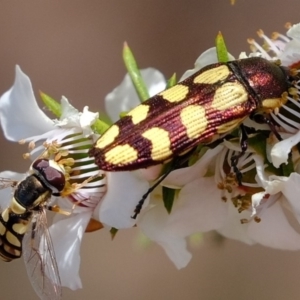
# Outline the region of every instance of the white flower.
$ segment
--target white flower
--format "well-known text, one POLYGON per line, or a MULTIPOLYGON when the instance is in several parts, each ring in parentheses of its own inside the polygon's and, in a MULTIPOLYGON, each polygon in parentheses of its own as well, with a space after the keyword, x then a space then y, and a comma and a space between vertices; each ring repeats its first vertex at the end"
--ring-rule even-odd
MULTIPOLYGON (((300 136, 299 132, 300 128, 300 107, 298 99, 299 99, 300 89, 299 79, 296 78, 292 83, 294 90, 288 94, 288 101, 280 109, 278 113, 271 112, 270 116, 279 126, 279 133, 283 139, 282 141, 271 141, 273 147, 268 147, 268 157, 275 167, 277 168, 282 164, 287 164, 289 154, 292 148, 300 142, 300 136)), ((258 33, 259 35, 264 41, 267 46, 267 50, 259 45, 255 40, 251 39, 249 41, 256 53, 267 59, 272 60, 280 59, 283 66, 294 69, 294 72, 299 72, 300 54, 300 23, 289 27, 287 34, 287 36, 277 33, 273 33, 273 39, 268 38, 261 29, 258 33)))
MULTIPOLYGON (((74 289, 81 288, 81 281, 78 273, 80 263, 79 250, 83 234, 91 218, 98 220, 105 226, 120 229, 133 227, 137 221, 131 218, 138 202, 147 191, 149 187, 148 181, 144 179, 143 172, 131 172, 103 173, 99 179, 84 184, 83 188, 60 199, 56 199, 61 209, 73 212, 70 216, 56 214, 49 229, 52 238, 62 285, 74 289)), ((63 97, 61 102, 62 114, 59 120, 50 120, 37 105, 29 78, 17 66, 16 71, 16 79, 13 87, 0 98, 0 114, 2 127, 5 135, 9 140, 28 142, 30 146, 30 158, 35 159, 45 151, 45 141, 49 148, 49 152, 54 151, 57 156, 55 145, 60 145, 59 151, 62 155, 63 159, 67 158, 63 152, 67 150, 70 156, 75 156, 76 167, 71 167, 74 174, 70 174, 70 181, 80 183, 99 173, 98 167, 94 164, 94 160, 88 157, 87 152, 92 146, 97 137, 91 130, 91 126, 97 118, 98 114, 91 113, 86 106, 81 114, 63 97)), ((6 208, 11 195, 10 189, 1 190, 2 200, 1 207, 6 208)), ((18 180, 26 178, 26 174, 22 175, 4 172, 2 176, 18 180)), ((157 86, 165 86, 165 80, 157 82, 157 86)), ((160 81, 162 77, 156 70, 160 81)), ((144 205, 147 206, 148 199, 144 205)))
POLYGON ((216 230, 224 236, 251 244, 257 243, 279 249, 300 250, 300 236, 290 223, 284 212, 289 211, 293 213, 298 221, 300 220, 300 208, 296 200, 298 186, 293 188, 300 179, 300 175, 295 173, 289 177, 277 177, 266 172, 262 156, 253 153, 253 149, 249 148, 247 153, 239 159, 238 168, 242 173, 244 179, 249 181, 243 181, 240 187, 236 181, 234 171, 229 168, 234 149, 238 152, 239 146, 226 142, 226 147, 220 146, 207 151, 197 163, 190 167, 172 172, 165 181, 164 185, 182 187, 167 223, 165 231, 185 237, 197 232, 204 232, 212 230, 216 230), (254 170, 257 175, 256 181, 250 176, 254 170), (215 174, 214 177, 207 174, 215 174), (228 146, 233 150, 229 150, 228 146))
MULTIPOLYGON (((52 225, 49 229, 53 242, 62 285, 74 289, 81 288, 81 281, 79 275, 79 252, 82 236, 95 208, 106 191, 106 180, 104 175, 100 173, 92 158, 87 157, 87 151, 92 146, 94 138, 90 127, 99 115, 89 112, 86 107, 82 114, 70 105, 66 98, 62 98, 62 116, 60 120, 52 120, 45 115, 43 111, 39 109, 34 96, 30 80, 17 65, 15 82, 12 88, 0 98, 0 118, 3 131, 6 138, 13 141, 29 142, 30 148, 29 156, 33 159, 40 156, 55 160, 65 172, 66 179, 69 184, 62 192, 61 203, 61 207, 71 209, 74 203, 78 203, 70 216, 56 216, 52 225), (84 181, 95 176, 94 182, 84 182, 84 181), (73 189, 71 183, 83 184, 73 189), (69 193, 68 188, 74 192, 69 193)), ((7 202, 11 197, 11 190, 1 190, 1 208, 7 207, 7 202)), ((22 174, 2 172, 0 176, 18 180, 24 179, 28 174, 22 174)))
MULTIPOLYGON (((140 104, 140 101, 132 83, 130 76, 127 73, 121 84, 117 87, 105 97, 105 108, 112 121, 115 122, 120 119, 120 114, 128 111, 140 104)), ((141 70, 141 74, 144 81, 148 90, 150 97, 164 90, 166 86, 166 82, 164 77, 162 73, 155 69, 151 68, 141 70)))

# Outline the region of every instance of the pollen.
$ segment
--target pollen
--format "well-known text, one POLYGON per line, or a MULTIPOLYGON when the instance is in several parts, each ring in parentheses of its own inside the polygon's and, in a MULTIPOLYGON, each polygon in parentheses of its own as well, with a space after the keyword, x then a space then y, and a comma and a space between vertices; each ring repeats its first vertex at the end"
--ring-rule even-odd
POLYGON ((24 159, 29 159, 30 157, 30 153, 24 153, 23 156, 24 159))
POLYGON ((31 141, 30 143, 29 141, 28 148, 30 151, 34 149, 35 148, 35 144, 34 141, 31 141))
POLYGON ((257 31, 257 35, 262 38, 264 35, 264 33, 262 29, 260 29, 257 31))

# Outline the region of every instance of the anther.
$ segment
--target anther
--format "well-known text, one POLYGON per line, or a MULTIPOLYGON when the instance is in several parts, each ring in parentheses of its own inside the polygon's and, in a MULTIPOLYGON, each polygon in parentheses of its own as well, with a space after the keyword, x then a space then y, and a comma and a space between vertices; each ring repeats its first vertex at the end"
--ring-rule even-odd
POLYGON ((248 38, 247 41, 250 45, 253 45, 255 41, 253 38, 248 38))
POLYGON ((29 142, 28 147, 29 150, 33 150, 35 147, 35 143, 36 142, 33 141, 29 142))
POLYGON ((22 155, 24 159, 29 159, 30 157, 30 153, 25 153, 22 155))
POLYGON ((245 224, 249 222, 249 220, 247 219, 242 219, 240 220, 241 224, 245 224))
POLYGON ((273 32, 271 35, 271 39, 273 40, 277 40, 280 35, 281 34, 277 32, 273 32))
POLYGON ((287 22, 284 27, 287 29, 290 29, 292 27, 292 23, 291 22, 287 22))
POLYGON ((261 39, 264 35, 264 33, 262 29, 259 29, 257 32, 257 34, 261 39))
POLYGON ((260 218, 257 216, 255 216, 254 219, 255 222, 260 223, 261 222, 261 218, 260 218))

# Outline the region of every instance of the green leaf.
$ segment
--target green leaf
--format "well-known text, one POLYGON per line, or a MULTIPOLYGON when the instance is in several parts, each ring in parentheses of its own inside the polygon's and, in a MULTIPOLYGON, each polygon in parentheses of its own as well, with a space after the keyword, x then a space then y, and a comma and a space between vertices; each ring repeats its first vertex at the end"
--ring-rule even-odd
POLYGON ((174 86, 174 84, 175 86, 177 82, 176 77, 176 73, 174 73, 167 82, 166 88, 169 88, 174 86))
POLYGON ((112 240, 114 239, 118 231, 119 230, 113 227, 110 229, 110 232, 112 240))
POLYGON ((142 77, 133 54, 126 42, 124 43, 123 52, 123 59, 129 75, 131 79, 137 93, 139 97, 141 102, 145 101, 146 100, 150 97, 145 83, 142 77))
POLYGON ((110 126, 103 121, 99 119, 97 119, 93 125, 90 127, 93 129, 95 133, 102 134, 107 130, 110 126))
POLYGON ((53 98, 46 94, 41 91, 40 90, 40 95, 43 102, 48 109, 58 118, 60 118, 61 114, 62 114, 61 105, 58 101, 54 100, 53 98))
POLYGON ((221 32, 219 32, 215 40, 215 41, 217 52, 218 61, 221 62, 228 62, 229 58, 228 57, 228 53, 227 49, 223 36, 221 32))
POLYGON ((162 193, 164 204, 165 207, 168 213, 171 213, 172 208, 175 196, 175 194, 176 190, 166 187, 163 186, 162 189, 162 193))
POLYGON ((141 232, 139 232, 135 240, 136 247, 139 249, 143 249, 143 250, 148 248, 153 242, 145 235, 141 232))
POLYGON ((123 111, 119 114, 120 118, 122 118, 126 116, 128 112, 124 111, 123 111))
POLYGON ((249 147, 252 147, 255 151, 256 152, 265 158, 266 158, 266 151, 267 143, 266 139, 268 138, 269 134, 269 132, 262 131, 249 137, 248 138, 247 142, 249 147))
POLYGON ((112 122, 112 121, 108 115, 108 114, 102 111, 100 111, 99 114, 99 120, 103 121, 104 122, 110 126, 115 122, 112 122))
MULTIPOLYGON (((50 111, 58 118, 60 118, 62 114, 61 105, 58 101, 53 99, 53 98, 46 94, 40 91, 40 95, 43 102, 50 111)), ((93 125, 91 127, 94 131, 95 132, 99 134, 103 134, 110 126, 106 123, 103 121, 99 119, 97 119, 93 125)))
POLYGON ((203 233, 195 233, 191 235, 190 234, 189 239, 190 243, 192 247, 198 247, 203 243, 204 239, 203 233))
POLYGON ((283 175, 284 176, 289 177, 294 171, 294 166, 292 161, 292 157, 291 152, 288 157, 288 164, 281 164, 280 168, 281 168, 283 175))

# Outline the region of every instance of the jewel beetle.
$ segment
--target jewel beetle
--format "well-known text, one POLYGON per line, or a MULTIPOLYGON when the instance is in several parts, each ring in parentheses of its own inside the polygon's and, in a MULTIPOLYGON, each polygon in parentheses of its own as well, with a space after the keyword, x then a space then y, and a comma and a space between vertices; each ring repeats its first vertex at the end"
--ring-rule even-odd
MULTIPOLYGON (((97 141, 90 151, 90 155, 95 157, 95 161, 101 170, 112 171, 125 171, 145 168, 167 162, 176 157, 183 155, 199 144, 209 144, 228 134, 239 126, 248 117, 263 116, 281 107, 287 100, 287 93, 290 86, 289 81, 290 71, 276 63, 260 57, 253 57, 222 63, 217 63, 206 66, 188 78, 150 98, 130 111, 123 117, 111 126, 97 141)), ((268 117, 264 119, 268 124, 268 117)), ((261 123, 262 118, 258 118, 261 123)), ((241 151, 245 151, 244 146, 241 151)))

